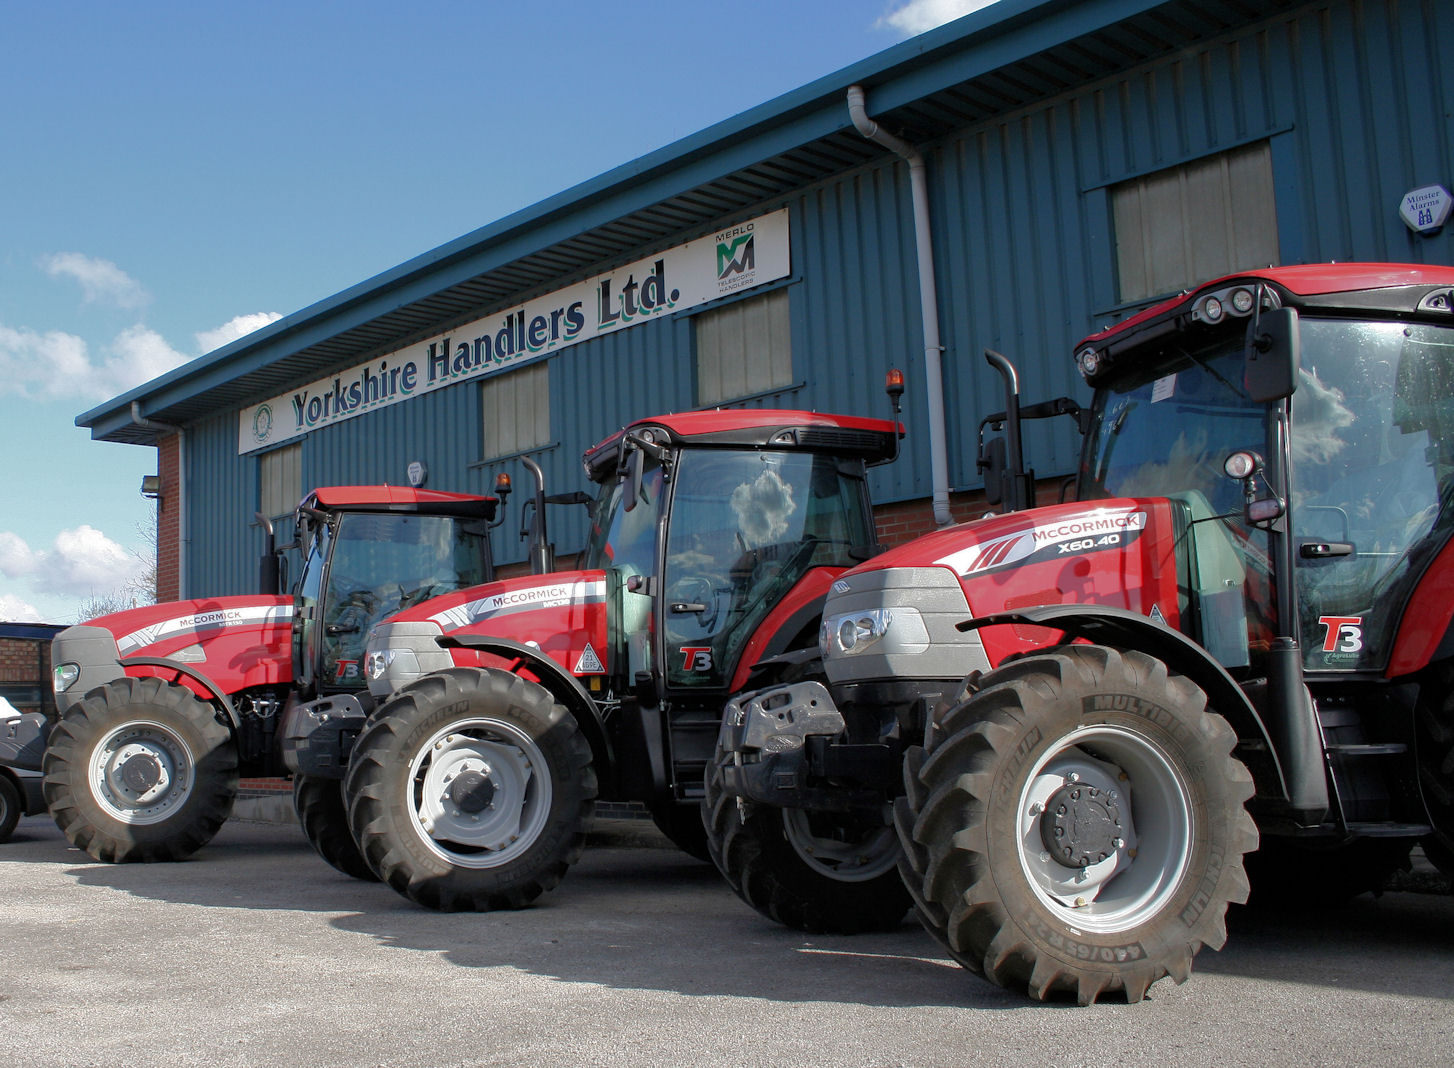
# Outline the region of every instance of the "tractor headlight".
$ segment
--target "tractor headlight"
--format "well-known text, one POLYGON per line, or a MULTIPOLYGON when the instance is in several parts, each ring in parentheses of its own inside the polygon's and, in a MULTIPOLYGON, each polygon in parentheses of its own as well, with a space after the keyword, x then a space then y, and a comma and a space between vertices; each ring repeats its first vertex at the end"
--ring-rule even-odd
POLYGON ((908 606, 891 609, 881 608, 831 615, 825 618, 820 631, 820 651, 825 658, 859 655, 873 649, 889 654, 921 652, 929 646, 929 636, 922 617, 918 611, 908 606))
POLYGON ((55 665, 53 669, 53 693, 64 693, 79 679, 81 670, 79 664, 68 662, 55 665))

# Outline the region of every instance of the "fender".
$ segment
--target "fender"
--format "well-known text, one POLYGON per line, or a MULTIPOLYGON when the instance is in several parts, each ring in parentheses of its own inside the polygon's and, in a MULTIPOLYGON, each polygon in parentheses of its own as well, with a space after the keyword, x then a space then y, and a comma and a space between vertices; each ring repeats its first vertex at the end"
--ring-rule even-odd
POLYGON ((461 647, 494 655, 506 660, 522 661, 550 692, 571 711, 584 730, 592 750, 593 760, 601 770, 615 769, 614 755, 599 707, 575 677, 567 672, 562 666, 535 648, 512 640, 489 635, 464 633, 457 635, 442 635, 435 640, 444 649, 461 647))
POLYGON ((219 703, 226 714, 230 725, 234 732, 240 729, 240 719, 230 698, 215 682, 206 675, 188 666, 164 658, 142 657, 131 657, 117 661, 123 669, 134 667, 150 667, 161 668, 186 678, 203 691, 198 695, 219 703))
POLYGON ((817 656, 816 635, 829 589, 833 581, 847 569, 841 568, 814 568, 808 572, 764 618, 744 647, 731 681, 731 694, 741 693, 747 688, 749 679, 761 663, 786 652, 796 639, 806 631, 812 636, 813 654, 817 656))
POLYGON ((1083 604, 1060 604, 1025 608, 972 619, 955 625, 962 632, 1000 624, 1034 625, 1063 631, 1068 636, 1122 649, 1138 649, 1158 658, 1177 672, 1197 683, 1207 695, 1209 706, 1230 721, 1239 738, 1252 742, 1268 761, 1269 782, 1259 782, 1259 792, 1287 801, 1290 795, 1282 760, 1260 715, 1239 684, 1205 650, 1181 633, 1130 610, 1083 604))

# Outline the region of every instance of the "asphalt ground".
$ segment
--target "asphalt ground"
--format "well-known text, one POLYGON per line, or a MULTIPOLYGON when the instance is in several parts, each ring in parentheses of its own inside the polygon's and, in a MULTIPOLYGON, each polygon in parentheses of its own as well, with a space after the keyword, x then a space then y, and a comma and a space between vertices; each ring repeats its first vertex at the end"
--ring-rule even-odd
POLYGON ((1337 908, 1267 914, 1233 910, 1228 948, 1201 954, 1187 984, 1158 983, 1142 1004, 1042 1005, 979 981, 952 964, 912 921, 891 934, 811 938, 773 925, 738 901, 709 867, 672 850, 642 821, 608 821, 564 883, 531 910, 483 915, 438 914, 419 908, 382 885, 351 880, 318 861, 296 826, 234 820, 189 863, 101 866, 70 847, 47 818, 33 816, 0 849, 0 1064, 10 1065, 1045 1065, 1433 1065, 1454 1063, 1454 896, 1398 890, 1337 908))

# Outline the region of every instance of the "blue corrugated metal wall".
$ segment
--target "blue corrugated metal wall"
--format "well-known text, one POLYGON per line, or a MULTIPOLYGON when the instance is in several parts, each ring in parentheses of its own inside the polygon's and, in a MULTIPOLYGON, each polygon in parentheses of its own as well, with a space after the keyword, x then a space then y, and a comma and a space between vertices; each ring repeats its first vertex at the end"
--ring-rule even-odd
MULTIPOLYGON (((998 383, 980 353, 993 347, 1017 361, 1026 399, 1083 393, 1069 360, 1076 340, 1128 310, 1117 306, 1109 187, 1117 182, 1262 139, 1271 145, 1283 262, 1365 259, 1454 263, 1454 225, 1432 238, 1412 235, 1397 216, 1400 197, 1414 187, 1453 180, 1454 81, 1447 52, 1440 51, 1448 0, 1324 3, 928 145, 944 357, 951 488, 975 488, 974 443, 980 414, 1004 406, 998 383)), ((794 376, 804 388, 766 403, 883 415, 882 374, 891 365, 908 371, 906 455, 874 475, 873 492, 882 501, 926 497, 930 492, 912 220, 905 163, 889 157, 792 198, 794 376)), ((692 331, 689 314, 633 328, 565 350, 551 360, 553 448, 539 457, 554 491, 581 487, 580 453, 632 417, 694 406, 692 331)), ((409 460, 427 461, 432 487, 489 493, 496 467, 480 464, 479 387, 465 383, 315 433, 305 440, 303 483, 402 481, 409 460)), ((250 589, 262 540, 251 520, 257 497, 256 458, 236 456, 236 415, 231 412, 188 432, 190 592, 211 594, 250 589)), ((1070 430, 1033 428, 1029 458, 1042 475, 1071 471, 1076 447, 1070 430)), ((585 532, 581 517, 558 509, 551 519, 557 544, 574 550, 585 532)), ((495 545, 502 560, 519 559, 517 496, 495 545)), ((522 494, 530 486, 522 466, 504 463, 522 494)))

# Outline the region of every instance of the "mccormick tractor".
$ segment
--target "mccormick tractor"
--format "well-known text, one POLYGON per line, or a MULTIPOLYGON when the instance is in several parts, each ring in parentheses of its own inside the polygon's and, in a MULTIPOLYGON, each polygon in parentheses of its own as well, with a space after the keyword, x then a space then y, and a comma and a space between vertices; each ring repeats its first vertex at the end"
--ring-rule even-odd
MULTIPOLYGON (((362 671, 365 638, 376 620, 427 598, 488 580, 493 575, 487 531, 495 516, 498 498, 383 486, 316 488, 295 512, 298 548, 305 555, 295 595, 231 596, 161 604, 110 614, 60 632, 52 643, 58 722, 28 715, 16 750, 44 772, 43 791, 48 808, 68 840, 98 860, 110 862, 180 860, 210 841, 232 810, 240 775, 263 776, 282 772, 278 727, 281 712, 297 703, 325 697, 362 708, 371 706, 362 671)), ((294 799, 305 834, 325 860, 352 875, 369 877, 348 832, 336 772, 332 778, 295 778, 294 799)), ((264 589, 282 589, 281 550, 271 545, 262 565, 264 589)))
POLYGON ((779 410, 721 410, 664 416, 634 422, 585 453, 586 475, 600 487, 579 569, 499 582, 450 594, 401 612, 373 628, 366 666, 370 689, 380 701, 365 722, 358 710, 295 715, 286 729, 290 758, 301 773, 348 761, 345 789, 350 825, 367 864, 390 885, 419 904, 448 911, 522 907, 557 884, 581 853, 597 799, 640 801, 677 845, 706 858, 699 797, 727 698, 786 672, 815 651, 823 600, 836 577, 878 551, 864 468, 896 456, 900 429, 896 421, 779 410))
POLYGON ((811 930, 842 929, 838 916, 897 918, 879 883, 901 875, 923 922, 962 966, 1001 985, 1089 1002, 1112 990, 1135 1002, 1163 975, 1183 982, 1200 947, 1224 944, 1226 907, 1268 888, 1313 903, 1375 887, 1419 844, 1446 873, 1454 866, 1454 268, 1352 264, 1265 269, 1212 281, 1084 340, 1074 358, 1094 397, 1086 410, 1067 400, 1020 408, 1013 367, 989 353, 1006 378, 1007 407, 980 426, 988 496, 1013 510, 926 535, 835 578, 823 612, 821 673, 743 695, 728 705, 704 800, 711 854, 741 898, 770 918, 811 930), (1020 464, 1019 420, 1064 413, 1077 417, 1085 441, 1078 473, 1058 503, 1033 507, 1033 475, 1020 464), (817 823, 856 819, 868 833, 835 846, 857 865, 825 865, 817 823), (869 830, 892 804, 897 842, 869 830))

